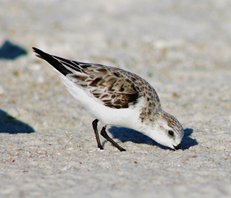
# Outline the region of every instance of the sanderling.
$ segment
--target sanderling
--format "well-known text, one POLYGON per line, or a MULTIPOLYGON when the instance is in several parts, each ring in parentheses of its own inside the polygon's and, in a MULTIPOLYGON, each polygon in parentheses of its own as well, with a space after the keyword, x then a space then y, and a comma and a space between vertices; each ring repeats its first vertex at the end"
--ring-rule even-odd
POLYGON ((173 116, 162 110, 159 98, 154 88, 146 81, 137 75, 119 68, 99 64, 85 63, 66 59, 56 56, 48 54, 36 48, 32 48, 38 57, 43 59, 53 66, 59 73, 62 81, 65 85, 70 93, 96 118, 92 123, 97 143, 98 148, 103 149, 99 136, 97 124, 100 121, 105 124, 100 133, 104 138, 121 151, 125 151, 126 150, 116 143, 107 133, 106 126, 115 126, 131 128, 140 132, 148 136, 158 143, 171 148, 175 150, 180 148, 180 144, 184 133, 183 128, 179 121, 173 116))

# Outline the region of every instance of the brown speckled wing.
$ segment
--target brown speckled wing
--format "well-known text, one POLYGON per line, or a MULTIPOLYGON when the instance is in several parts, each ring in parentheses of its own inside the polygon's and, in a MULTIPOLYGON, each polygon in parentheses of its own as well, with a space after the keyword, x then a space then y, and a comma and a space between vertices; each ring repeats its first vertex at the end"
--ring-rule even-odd
POLYGON ((135 104, 140 96, 139 91, 132 80, 129 76, 125 75, 126 72, 120 69, 112 67, 106 67, 102 65, 92 64, 91 67, 82 67, 81 70, 82 73, 76 72, 78 73, 68 74, 68 77, 72 80, 77 84, 89 90, 92 95, 102 101, 104 105, 112 108, 127 108, 131 105, 135 104))
POLYGON ((87 91, 93 95, 91 96, 100 100, 104 104, 109 107, 114 108, 127 108, 137 103, 139 98, 143 96, 144 104, 141 110, 140 117, 142 121, 146 120, 148 118, 153 118, 156 113, 161 107, 159 98, 156 92, 152 86, 140 77, 134 74, 118 68, 113 67, 109 67, 97 64, 85 63, 66 59, 46 53, 39 49, 33 48, 38 57, 44 59, 49 63, 57 70, 72 81, 78 86, 80 86, 87 91))
POLYGON ((132 74, 117 68, 108 67, 98 64, 85 63, 66 59, 56 56, 48 54, 36 48, 33 48, 37 55, 39 57, 45 60, 53 66, 57 70, 72 81, 78 85, 82 87, 91 93, 95 97, 102 101, 104 105, 113 108, 127 108, 131 105, 134 105, 139 97, 139 90, 135 85, 131 78, 132 74))

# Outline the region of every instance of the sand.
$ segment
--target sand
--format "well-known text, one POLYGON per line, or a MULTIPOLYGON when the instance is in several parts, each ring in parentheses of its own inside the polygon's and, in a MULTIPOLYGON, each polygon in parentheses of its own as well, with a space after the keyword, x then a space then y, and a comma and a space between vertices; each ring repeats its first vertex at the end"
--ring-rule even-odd
POLYGON ((83 1, 61 1, 57 0, 45 1, 0 1, 0 41, 9 40, 27 50, 27 54, 14 60, 0 59, 0 197, 132 197, 231 197, 231 85, 230 81, 231 77, 231 4, 229 0, 207 0, 196 2, 182 0, 176 1, 139 0, 83 1), (163 108, 174 115, 182 122, 186 134, 183 141, 183 149, 176 151, 161 148, 150 139, 136 132, 126 129, 113 128, 110 133, 120 145, 128 150, 122 153, 104 141, 104 151, 98 151, 91 125, 93 118, 69 95, 53 70, 45 63, 35 57, 31 49, 33 45, 50 53, 77 60, 118 66, 138 74, 144 78, 154 86, 160 97, 163 108))

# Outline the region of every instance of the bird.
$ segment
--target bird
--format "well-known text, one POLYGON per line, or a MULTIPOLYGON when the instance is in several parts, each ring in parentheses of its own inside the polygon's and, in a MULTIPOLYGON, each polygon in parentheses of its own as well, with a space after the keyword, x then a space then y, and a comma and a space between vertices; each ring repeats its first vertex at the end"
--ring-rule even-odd
POLYGON ((139 76, 133 73, 117 67, 102 65, 103 64, 88 63, 76 61, 49 54, 35 47, 32 47, 33 51, 35 52, 36 56, 46 61, 55 69, 69 92, 94 118, 92 125, 96 140, 97 146, 100 150, 104 149, 100 140, 100 134, 115 147, 120 151, 127 151, 108 135, 108 127, 112 126, 123 127, 133 129, 149 137, 159 144, 171 149, 172 150, 176 150, 181 149, 181 142, 184 135, 183 125, 172 115, 162 109, 159 97, 154 88, 145 80, 139 76), (99 121, 104 124, 99 135, 98 126, 99 121))

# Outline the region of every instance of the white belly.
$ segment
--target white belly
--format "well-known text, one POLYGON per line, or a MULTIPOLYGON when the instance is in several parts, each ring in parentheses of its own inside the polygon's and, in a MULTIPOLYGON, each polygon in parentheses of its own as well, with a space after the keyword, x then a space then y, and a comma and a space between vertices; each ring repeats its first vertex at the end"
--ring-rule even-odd
POLYGON ((132 128, 134 129, 139 128, 141 127, 137 126, 139 117, 139 110, 141 105, 136 105, 132 110, 131 108, 115 109, 105 106, 103 104, 100 100, 96 98, 90 93, 86 90, 84 90, 69 80, 64 77, 65 78, 62 78, 63 83, 65 84, 68 90, 75 99, 77 99, 80 104, 89 111, 90 114, 104 123, 110 125, 114 125, 124 127, 132 128))

